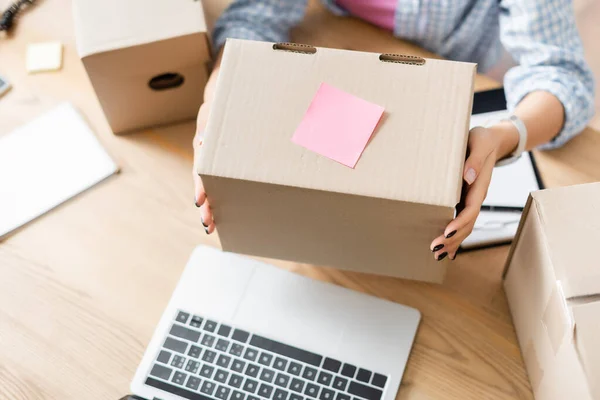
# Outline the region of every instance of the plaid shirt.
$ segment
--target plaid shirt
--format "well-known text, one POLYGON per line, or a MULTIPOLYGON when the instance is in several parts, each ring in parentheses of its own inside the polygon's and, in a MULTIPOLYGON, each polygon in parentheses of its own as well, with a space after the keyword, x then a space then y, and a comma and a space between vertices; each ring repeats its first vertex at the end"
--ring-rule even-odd
MULTIPOLYGON (((522 98, 532 91, 543 90, 552 93, 561 101, 565 110, 565 124, 558 136, 540 148, 558 148, 584 129, 594 113, 594 84, 592 72, 584 59, 583 48, 575 23, 572 0, 398 0, 395 16, 394 31, 395 36, 409 40, 448 59, 478 63, 479 70, 485 72, 500 59, 503 45, 519 65, 508 70, 504 80, 509 110, 512 111, 522 98)), ((308 0, 235 0, 217 21, 213 35, 214 49, 220 49, 228 38, 235 38, 279 42, 289 41, 289 30, 303 19, 308 0)), ((330 10, 337 15, 346 15, 345 11, 336 5, 334 0, 323 0, 330 10)))

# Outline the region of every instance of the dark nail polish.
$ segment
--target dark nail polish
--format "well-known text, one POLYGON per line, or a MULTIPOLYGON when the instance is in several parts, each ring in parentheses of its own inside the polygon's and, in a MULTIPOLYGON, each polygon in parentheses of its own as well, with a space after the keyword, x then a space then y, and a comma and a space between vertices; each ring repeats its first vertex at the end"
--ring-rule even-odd
POLYGON ((440 245, 436 245, 433 249, 432 252, 436 252, 440 250, 444 247, 444 244, 438 244, 440 245))
POLYGON ((447 239, 453 237, 457 232, 457 230, 455 230, 451 232, 447 235, 446 236, 447 239))
POLYGON ((448 254, 449 253, 445 252, 441 254, 440 255, 437 259, 437 261, 440 261, 444 259, 448 254))
POLYGON ((455 254, 453 258, 450 259, 453 261, 456 259, 457 255, 455 254))
POLYGON ((209 234, 208 227, 204 226, 205 233, 208 235, 209 234))
POLYGON ((207 227, 208 229, 208 225, 206 225, 201 215, 201 222, 203 226, 205 229, 205 231, 207 227))
POLYGON ((197 201, 195 197, 194 199, 194 205, 199 208, 200 206, 197 201))

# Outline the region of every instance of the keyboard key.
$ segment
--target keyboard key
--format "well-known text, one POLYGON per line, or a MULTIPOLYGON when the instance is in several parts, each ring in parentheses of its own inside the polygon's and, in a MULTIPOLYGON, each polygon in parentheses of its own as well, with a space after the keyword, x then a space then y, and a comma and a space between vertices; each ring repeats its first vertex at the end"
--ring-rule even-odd
POLYGON ((361 367, 358 371, 356 378, 357 380, 362 382, 369 383, 372 373, 371 371, 366 370, 362 368, 361 367))
POLYGON ((244 349, 244 346, 241 345, 237 343, 233 343, 231 346, 229 353, 236 356, 241 357, 244 349))
POLYGON ((167 337, 163 345, 164 348, 184 354, 185 354, 188 344, 185 342, 169 337, 167 337))
POLYGON ((202 339, 202 345, 203 345, 210 348, 212 347, 215 341, 215 337, 211 335, 205 333, 202 339))
POLYGON ((188 353, 189 356, 197 359, 198 357, 199 359, 202 349, 200 347, 192 345, 188 353))
POLYGON ((218 369, 215 375, 214 380, 215 380, 221 383, 226 383, 227 379, 230 373, 221 369, 218 369))
POLYGON ((216 386, 213 382, 205 381, 202 386, 200 391, 205 394, 212 396, 215 390, 216 386))
POLYGON ((195 390, 197 390, 199 387, 201 380, 200 378, 192 376, 189 376, 185 386, 188 388, 195 390))
POLYGON ((275 383, 276 385, 281 387, 286 388, 290 378, 288 375, 280 373, 278 373, 276 379, 275 378, 275 383))
POLYGON ((222 354, 218 357, 216 364, 224 368, 228 368, 232 357, 222 354))
POLYGON ((232 364, 231 365, 231 369, 236 372, 241 373, 243 372, 245 366, 245 362, 240 360, 234 359, 232 364))
POLYGON ((324 388, 323 388, 319 397, 320 400, 334 400, 334 391, 330 389, 324 388))
POLYGON ((233 391, 231 396, 230 400, 242 400, 245 398, 245 394, 239 391, 233 391))
POLYGON ((223 352, 226 352, 230 342, 224 339, 218 339, 218 340, 215 346, 216 349, 223 352))
POLYGON ((244 354, 244 358, 251 361, 255 361, 258 353, 255 349, 249 348, 247 348, 245 353, 244 354))
POLYGON ((206 396, 199 393, 190 391, 190 390, 175 386, 165 382, 159 381, 150 377, 146 379, 145 384, 152 387, 174 394, 182 398, 193 400, 211 400, 206 396))
POLYGON ((247 398, 247 400, 261 400, 258 397, 250 395, 248 395, 247 398))
POLYGON ((203 321, 203 318, 202 318, 198 316, 194 315, 191 320, 190 323, 191 326, 196 328, 200 328, 203 321))
POLYGON ((341 374, 347 377, 352 378, 354 377, 357 368, 355 366, 348 364, 344 364, 343 368, 342 369, 341 374))
POLYGON ((247 377, 243 387, 243 390, 254 394, 258 386, 258 382, 254 380, 248 378, 247 377))
POLYGON ((253 335, 250 341, 250 344, 265 350, 309 364, 319 367, 321 364, 323 357, 317 354, 301 349, 275 341, 257 335, 253 335))
POLYGON ((290 385, 290 389, 301 394, 304 387, 304 381, 301 380, 297 378, 293 378, 290 385))
POLYGON ((196 361, 194 361, 190 359, 187 364, 185 368, 185 370, 194 374, 197 373, 200 367, 200 363, 196 361))
POLYGON ((243 380, 243 377, 239 375, 235 374, 232 373, 228 383, 231 386, 236 388, 240 388, 242 384, 243 380))
POLYGON ((166 380, 168 380, 170 377, 172 370, 173 369, 158 364, 154 364, 154 365, 150 372, 150 375, 166 380))
POLYGON ((213 351, 206 349, 208 350, 205 350, 203 355, 202 360, 208 363, 213 363, 217 354, 217 353, 213 351))
POLYGON ((277 390, 276 388, 273 398, 275 400, 286 400, 288 395, 288 392, 284 390, 278 388, 277 390))
POLYGON ((333 378, 331 374, 323 371, 321 371, 318 377, 317 382, 323 385, 328 386, 331 384, 332 378, 333 378))
POLYGON ((222 400, 227 400, 228 396, 230 392, 230 389, 224 386, 220 385, 219 386, 215 394, 216 397, 222 400))
POLYGON ((171 356, 171 353, 165 350, 161 350, 156 360, 162 363, 168 364, 171 356))
POLYGON ((195 331, 185 327, 177 324, 173 324, 170 331, 171 335, 181 338, 194 342, 198 342, 200 336, 200 332, 195 331))
POLYGON ((174 375, 173 374, 172 382, 177 383, 175 384, 183 385, 187 376, 188 375, 180 371, 176 371, 174 375))
POLYGON ((304 397, 300 395, 293 393, 291 393, 289 400, 304 400, 304 397))
POLYGON ((182 356, 177 355, 175 356, 174 356, 172 361, 171 364, 174 367, 179 368, 183 368, 183 366, 186 360, 186 358, 182 356))
POLYGON ((211 378, 214 371, 214 367, 209 365, 204 365, 200 370, 199 375, 209 379, 211 378))
POLYGON ((244 374, 251 377, 257 377, 259 372, 260 368, 258 365, 252 364, 249 363, 244 374))
POLYGON ((260 380, 270 383, 273 381, 274 376, 275 372, 272 370, 265 368, 264 367, 260 375, 260 380))
POLYGON ((301 364, 296 363, 291 361, 288 367, 287 372, 293 375, 299 376, 302 368, 301 364))
POLYGON ((382 395, 382 391, 378 389, 364 385, 355 381, 351 381, 347 391, 349 393, 363 398, 369 400, 380 400, 382 395))
POLYGON ((273 389, 273 387, 264 383, 260 385, 260 386, 257 394, 262 397, 265 398, 269 399, 271 396, 273 389))
POLYGON ((333 387, 336 389, 340 391, 345 391, 348 381, 346 378, 341 378, 343 377, 336 376, 333 383, 333 387))
POLYGON ((250 334, 247 332, 242 330, 236 329, 235 328, 233 335, 232 334, 232 339, 241 342, 246 343, 246 342, 248 339, 250 334))
POLYGON ((375 373, 372 378, 371 384, 375 386, 377 386, 381 388, 384 388, 387 380, 387 377, 381 374, 375 373))
POLYGON ((189 317, 189 313, 187 313, 180 311, 177 316, 176 319, 176 321, 181 323, 186 324, 189 317))
POLYGON ((316 369, 306 366, 302 374, 302 377, 308 380, 314 381, 316 377, 317 371, 316 369))
POLYGON ((211 320, 206 320, 203 330, 210 332, 214 332, 216 328, 217 324, 217 323, 211 320))
POLYGON ((339 373, 338 372, 341 366, 341 362, 337 360, 329 358, 325 358, 324 363, 323 361, 322 369, 324 369, 335 373, 339 373))
POLYGON ((230 333, 232 328, 230 326, 224 325, 223 324, 219 327, 218 334, 218 335, 226 337, 228 337, 230 333))
POLYGON ((286 360, 279 357, 278 356, 273 364, 273 366, 274 368, 281 371, 285 371, 286 365, 287 365, 287 361, 286 360))
POLYGON ((346 394, 342 393, 337 393, 336 400, 350 400, 350 396, 346 394))
POLYGON ((266 366, 270 366, 273 356, 270 354, 263 352, 262 351, 258 360, 259 363, 266 366))
POLYGON ((311 383, 308 383, 306 386, 304 393, 305 394, 313 398, 316 398, 318 394, 319 390, 319 386, 316 385, 311 383))

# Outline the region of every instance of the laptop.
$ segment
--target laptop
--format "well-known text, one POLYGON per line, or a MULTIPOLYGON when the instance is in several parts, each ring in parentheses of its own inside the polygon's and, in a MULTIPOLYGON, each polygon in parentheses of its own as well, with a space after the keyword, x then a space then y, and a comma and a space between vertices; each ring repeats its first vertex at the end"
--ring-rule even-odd
POLYGON ((330 284, 314 280, 238 255, 208 247, 200 246, 195 249, 161 318, 131 384, 132 394, 123 399, 170 400, 392 400, 396 397, 420 320, 420 313, 412 308, 330 284))

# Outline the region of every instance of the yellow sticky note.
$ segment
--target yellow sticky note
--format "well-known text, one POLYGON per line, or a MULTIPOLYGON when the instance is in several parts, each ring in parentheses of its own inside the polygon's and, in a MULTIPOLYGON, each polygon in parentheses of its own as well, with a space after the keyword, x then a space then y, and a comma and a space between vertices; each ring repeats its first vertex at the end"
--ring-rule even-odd
POLYGON ((29 44, 27 48, 26 59, 26 67, 28 72, 30 73, 59 70, 62 66, 62 59, 63 47, 62 42, 54 41, 52 42, 48 42, 29 44))

